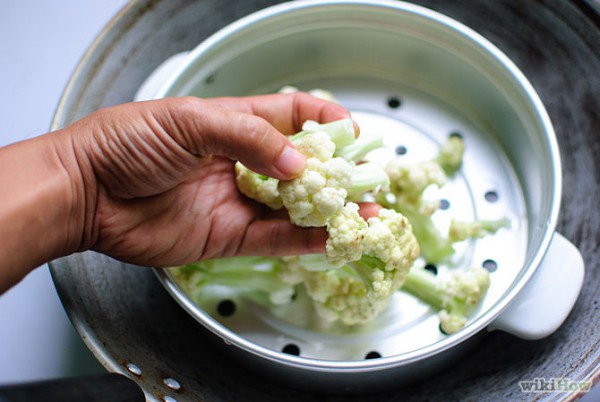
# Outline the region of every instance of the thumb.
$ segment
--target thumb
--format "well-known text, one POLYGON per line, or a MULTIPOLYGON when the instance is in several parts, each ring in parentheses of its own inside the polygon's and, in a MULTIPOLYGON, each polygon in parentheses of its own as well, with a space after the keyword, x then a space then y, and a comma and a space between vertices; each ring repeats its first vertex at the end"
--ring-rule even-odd
POLYGON ((229 157, 234 160, 238 160, 248 168, 258 173, 281 180, 288 180, 299 175, 305 167, 306 158, 291 143, 287 137, 262 118, 254 115, 234 111, 224 110, 224 114, 229 115, 229 119, 217 120, 213 123, 219 125, 226 121, 232 123, 227 127, 218 126, 215 132, 213 153, 229 157))
POLYGON ((190 152, 199 156, 216 155, 239 161, 255 172, 282 180, 288 180, 300 174, 305 165, 305 157, 295 149, 287 137, 276 129, 264 119, 255 115, 228 109, 208 100, 188 97, 186 98, 170 99, 168 112, 160 116, 168 116, 167 121, 162 121, 161 125, 167 128, 173 138, 190 152))

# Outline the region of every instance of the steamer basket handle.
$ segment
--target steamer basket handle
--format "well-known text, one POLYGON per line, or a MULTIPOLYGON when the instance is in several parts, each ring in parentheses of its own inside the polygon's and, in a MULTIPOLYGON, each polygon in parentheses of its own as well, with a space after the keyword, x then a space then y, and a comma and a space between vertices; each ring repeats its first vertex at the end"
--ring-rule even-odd
POLYGON ((571 242, 558 233, 554 233, 553 238, 546 254, 539 268, 524 288, 504 312, 488 327, 488 331, 500 330, 524 339, 532 340, 544 338, 555 332, 565 320, 571 311, 579 295, 584 280, 584 262, 580 252, 571 242))

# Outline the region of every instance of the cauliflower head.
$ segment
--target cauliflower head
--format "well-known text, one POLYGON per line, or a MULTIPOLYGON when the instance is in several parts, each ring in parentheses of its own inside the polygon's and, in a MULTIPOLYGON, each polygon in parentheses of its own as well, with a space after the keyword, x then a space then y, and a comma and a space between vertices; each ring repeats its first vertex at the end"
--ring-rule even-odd
POLYGON ((313 300, 313 304, 317 313, 323 318, 329 321, 339 321, 346 325, 362 324, 368 322, 380 314, 389 304, 389 299, 377 297, 367 291, 363 282, 358 278, 351 276, 344 276, 337 272, 332 270, 324 272, 314 272, 307 277, 305 284, 308 294, 313 300))
POLYGON ((496 233, 500 229, 510 226, 510 220, 506 218, 495 220, 477 220, 470 222, 461 221, 453 219, 451 222, 448 232, 448 240, 453 243, 456 242, 463 241, 470 238, 482 238, 490 234, 496 233))
POLYGON ((326 254, 327 262, 334 267, 340 267, 348 262, 355 261, 361 258, 363 253, 363 248, 362 244, 366 230, 368 226, 366 221, 358 214, 359 206, 355 203, 349 202, 343 207, 341 211, 330 219, 327 224, 328 238, 326 244, 326 254))
POLYGON ((401 289, 417 297, 438 311, 438 316, 441 330, 446 334, 453 334, 465 326, 468 321, 469 311, 480 302, 486 293, 490 283, 489 272, 481 267, 474 267, 464 271, 454 271, 446 278, 439 278, 434 274, 422 268, 415 267, 409 273, 404 284, 401 289))
POLYGON ((246 196, 258 202, 265 204, 272 209, 276 210, 283 207, 283 202, 279 194, 278 187, 278 180, 273 178, 258 174, 252 171, 239 162, 235 163, 236 184, 240 192, 246 196))
POLYGON ((318 316, 329 322, 340 322, 346 325, 352 325, 365 323, 377 317, 388 305, 391 298, 392 285, 383 286, 386 282, 385 274, 380 261, 375 262, 375 267, 367 267, 368 263, 359 263, 364 265, 364 269, 373 271, 369 273, 359 274, 354 266, 347 265, 337 268, 330 266, 326 261, 324 255, 297 256, 284 258, 287 264, 282 267, 279 276, 284 282, 304 287, 318 316), (364 275, 370 276, 372 283, 366 284, 364 275), (379 289, 374 292, 370 289, 379 289))
POLYGON ((412 164, 407 164, 400 158, 394 158, 386 165, 385 170, 389 177, 390 181, 390 192, 396 196, 396 205, 407 206, 423 214, 430 215, 437 210, 439 202, 429 203, 424 200, 423 193, 428 187, 433 185, 441 187, 447 183, 447 177, 443 169, 440 164, 434 161, 428 161, 412 164))
POLYGON ((369 218, 363 244, 363 253, 377 258, 384 262, 386 271, 393 270, 407 272, 420 253, 419 245, 413 233, 411 225, 407 218, 400 213, 393 210, 384 208, 379 211, 378 216, 369 218))
POLYGON ((452 176, 459 170, 462 164, 464 155, 464 143, 461 136, 457 135, 450 135, 446 141, 440 146, 438 155, 436 160, 444 170, 447 175, 452 176))
POLYGON ((467 271, 457 271, 453 272, 450 278, 444 283, 442 288, 446 299, 442 303, 443 308, 438 314, 442 331, 447 334, 452 334, 463 328, 467 321, 467 314, 469 309, 479 303, 489 287, 490 280, 488 271, 481 267, 474 267, 467 271))
POLYGON ((319 315, 330 321, 339 321, 348 326, 369 321, 374 318, 387 307, 394 293, 403 285, 406 275, 419 255, 419 246, 412 232, 410 224, 399 212, 384 209, 380 210, 378 216, 371 218, 366 222, 358 213, 358 204, 348 203, 337 215, 330 219, 328 229, 330 235, 326 248, 326 255, 299 256, 286 258, 287 264, 280 270, 280 278, 288 283, 304 286, 319 315))
POLYGON ((352 165, 341 157, 333 157, 336 147, 328 134, 322 131, 316 131, 304 135, 296 146, 299 151, 307 156, 306 167, 300 176, 289 181, 279 181, 278 190, 283 204, 289 212, 290 219, 295 225, 317 227, 326 226, 328 219, 337 213, 344 207, 347 195, 345 187, 349 186, 352 173, 352 165))
POLYGON ((446 293, 455 300, 459 300, 463 302, 467 305, 474 305, 478 303, 490 285, 490 281, 489 272, 485 269, 481 267, 473 267, 466 271, 454 271, 452 275, 444 286, 446 293))

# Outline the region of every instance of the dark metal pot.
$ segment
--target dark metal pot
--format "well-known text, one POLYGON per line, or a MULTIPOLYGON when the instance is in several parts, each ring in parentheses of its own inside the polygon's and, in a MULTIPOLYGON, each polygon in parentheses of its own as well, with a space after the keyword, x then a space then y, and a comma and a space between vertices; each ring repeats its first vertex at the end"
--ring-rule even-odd
MULTIPOLYGON (((583 255, 588 272, 581 296, 572 313, 562 327, 550 337, 533 343, 498 332, 491 333, 452 369, 435 374, 435 380, 408 384, 391 392, 362 396, 357 400, 492 400, 521 399, 518 381, 531 379, 568 377, 573 381, 594 380, 598 377, 599 352, 595 347, 599 339, 594 324, 599 281, 597 275, 597 242, 600 219, 594 203, 600 191, 600 181, 594 174, 599 171, 597 127, 600 60, 598 52, 600 18, 595 3, 576 1, 546 1, 446 2, 433 0, 415 2, 442 12, 468 25, 492 41, 516 63, 536 88, 554 124, 563 163, 562 212, 557 221, 557 230, 574 243, 583 255)), ((121 263, 95 253, 83 253, 52 262, 52 274, 66 310, 86 343, 106 368, 129 376, 139 383, 150 400, 169 396, 179 400, 313 400, 316 395, 269 382, 246 367, 241 367, 219 348, 212 347, 209 334, 170 297, 150 270, 121 263)), ((278 2, 268 1, 220 2, 215 1, 179 2, 133 2, 109 25, 90 50, 75 73, 58 108, 53 128, 61 127, 101 107, 131 100, 146 77, 169 56, 188 50, 225 25, 245 15, 278 2)), ((570 399, 574 394, 535 394, 538 399, 570 399)), ((323 391, 320 400, 342 400, 323 391)))

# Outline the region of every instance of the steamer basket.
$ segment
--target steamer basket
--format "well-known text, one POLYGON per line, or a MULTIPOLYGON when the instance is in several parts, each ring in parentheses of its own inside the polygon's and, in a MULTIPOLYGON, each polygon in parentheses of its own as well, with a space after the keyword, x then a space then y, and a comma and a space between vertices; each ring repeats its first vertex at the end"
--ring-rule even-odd
MULTIPOLYGON (((225 27, 189 53, 180 54, 165 64, 139 91, 137 99, 190 95, 203 97, 238 96, 275 92, 288 84, 304 90, 319 88, 331 91, 342 104, 351 110, 362 131, 384 132, 387 151, 370 155, 373 160, 385 162, 401 147, 407 160, 424 160, 434 156, 439 144, 449 136, 459 133, 467 144, 462 172, 440 194, 450 207, 435 214, 442 228, 452 217, 466 220, 510 217, 511 227, 485 239, 461 244, 450 263, 438 266, 441 276, 448 269, 465 269, 473 265, 493 266, 491 286, 483 302, 464 329, 450 336, 440 333, 435 312, 417 300, 399 291, 388 310, 373 323, 345 333, 320 331, 302 322, 287 321, 248 302, 239 301, 234 316, 219 316, 217 305, 228 295, 217 296, 199 306, 180 289, 168 269, 157 269, 158 276, 175 299, 197 320, 225 341, 235 355, 287 384, 310 389, 338 392, 365 392, 374 387, 402 383, 423 376, 446 361, 457 357, 484 329, 501 329, 527 339, 538 339, 550 334, 562 323, 577 298, 583 278, 583 262, 576 248, 554 231, 561 197, 561 165, 553 127, 536 92, 516 66, 490 42, 456 21, 428 9, 396 1, 296 1, 264 9, 225 27), (565 262, 571 267, 569 278, 558 278, 565 262), (560 286, 561 292, 557 304, 555 291, 560 286)), ((293 316, 293 310, 281 315, 293 316)))

